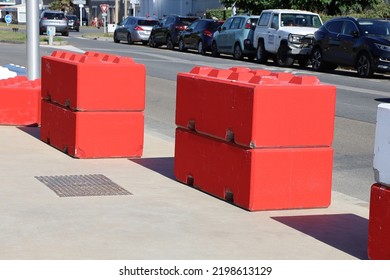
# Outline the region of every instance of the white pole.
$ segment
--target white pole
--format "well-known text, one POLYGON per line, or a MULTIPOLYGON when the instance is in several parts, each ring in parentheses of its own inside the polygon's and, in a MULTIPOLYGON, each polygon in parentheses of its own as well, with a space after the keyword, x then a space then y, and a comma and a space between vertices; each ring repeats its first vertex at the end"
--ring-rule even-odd
POLYGON ((27 0, 26 7, 26 25, 27 47, 27 76, 29 80, 34 80, 40 77, 40 67, 39 44, 39 8, 38 1, 34 0, 27 0))
POLYGON ((81 4, 79 5, 80 11, 80 16, 79 21, 80 19, 80 25, 82 26, 83 21, 82 14, 82 10, 84 6, 85 5, 81 4))

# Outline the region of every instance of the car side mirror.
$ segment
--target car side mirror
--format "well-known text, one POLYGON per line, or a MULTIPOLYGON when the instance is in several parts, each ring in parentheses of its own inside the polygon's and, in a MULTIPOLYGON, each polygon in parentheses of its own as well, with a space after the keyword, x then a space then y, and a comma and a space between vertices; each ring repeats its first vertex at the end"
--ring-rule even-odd
POLYGON ((351 31, 351 36, 355 38, 359 37, 359 32, 357 31, 351 31))

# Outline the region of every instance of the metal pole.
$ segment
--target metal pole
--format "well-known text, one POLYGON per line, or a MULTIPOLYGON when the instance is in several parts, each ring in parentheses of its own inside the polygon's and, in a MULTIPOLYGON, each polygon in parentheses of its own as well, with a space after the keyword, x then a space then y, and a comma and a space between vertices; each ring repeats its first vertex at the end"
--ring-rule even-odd
POLYGON ((34 80, 40 77, 40 66, 39 43, 39 8, 38 1, 34 0, 26 0, 26 25, 27 47, 27 78, 30 80, 34 80))
POLYGON ((118 20, 119 14, 119 4, 118 2, 120 1, 116 0, 115 1, 115 24, 117 25, 119 24, 118 20))
POLYGON ((127 12, 128 8, 127 0, 124 0, 124 18, 128 17, 127 16, 127 12))

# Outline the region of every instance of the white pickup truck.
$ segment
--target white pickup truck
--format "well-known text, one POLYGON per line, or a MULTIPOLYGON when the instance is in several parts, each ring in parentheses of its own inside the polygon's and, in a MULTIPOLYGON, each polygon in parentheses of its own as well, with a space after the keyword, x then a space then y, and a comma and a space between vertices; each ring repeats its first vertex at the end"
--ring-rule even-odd
POLYGON ((256 57, 258 63, 266 63, 269 58, 273 58, 278 66, 289 67, 297 60, 300 66, 305 66, 309 62, 312 46, 313 34, 323 24, 321 19, 318 14, 306 11, 281 9, 274 9, 272 10, 263 10, 257 23, 254 33, 254 40, 253 44, 256 49, 256 57))

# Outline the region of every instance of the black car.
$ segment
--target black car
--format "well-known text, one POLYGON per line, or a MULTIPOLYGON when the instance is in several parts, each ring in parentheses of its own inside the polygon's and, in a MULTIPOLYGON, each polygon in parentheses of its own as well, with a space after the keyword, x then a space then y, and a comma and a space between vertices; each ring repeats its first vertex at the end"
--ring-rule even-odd
POLYGON ((183 31, 179 33, 178 43, 180 51, 184 51, 188 49, 194 49, 198 51, 198 53, 203 54, 207 51, 211 51, 211 45, 214 32, 217 31, 218 27, 223 24, 223 22, 210 19, 198 19, 191 24, 188 28, 183 31))
POLYGON ((74 30, 78 32, 79 32, 80 24, 79 18, 75 15, 66 15, 66 16, 68 20, 68 26, 69 30, 74 30))
POLYGON ((331 70, 335 69, 339 66, 354 67, 357 71, 358 77, 369 77, 375 72, 390 72, 390 21, 381 19, 367 19, 347 17, 340 17, 329 20, 313 34, 315 38, 311 58, 313 69, 318 71, 331 70))
POLYGON ((169 15, 160 21, 159 25, 154 26, 151 32, 149 39, 149 46, 153 47, 157 47, 162 45, 166 45, 168 49, 174 49, 178 42, 178 38, 179 32, 184 30, 193 22, 199 18, 197 17, 185 16, 169 15))

